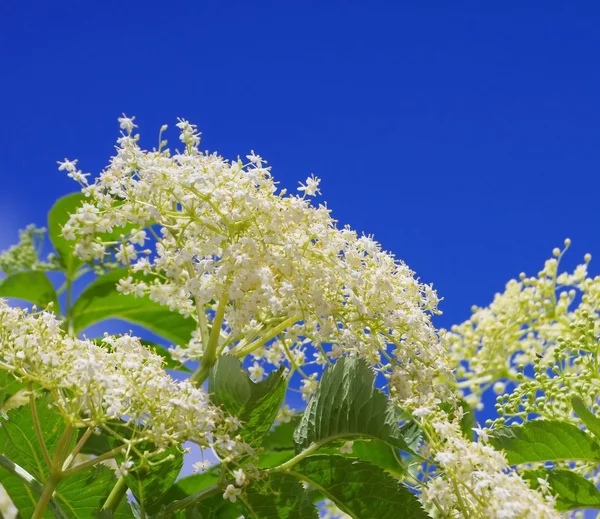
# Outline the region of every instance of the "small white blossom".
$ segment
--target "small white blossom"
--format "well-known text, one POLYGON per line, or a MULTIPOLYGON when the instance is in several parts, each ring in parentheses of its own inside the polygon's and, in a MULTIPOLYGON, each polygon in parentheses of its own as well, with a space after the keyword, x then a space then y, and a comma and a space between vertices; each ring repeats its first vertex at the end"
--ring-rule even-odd
POLYGON ((321 192, 318 188, 320 180, 317 176, 312 175, 305 180, 306 184, 300 183, 300 187, 298 187, 298 191, 303 191, 306 195, 310 196, 314 196, 321 192))
POLYGON ((233 471, 233 473, 235 480, 235 484, 239 487, 243 486, 245 484, 246 480, 246 475, 242 468, 233 471))
POLYGON ((237 500, 237 496, 239 496, 240 495, 242 491, 231 484, 229 484, 223 494, 223 498, 230 501, 234 504, 237 500))
POLYGON ((345 454, 351 454, 353 449, 354 442, 352 441, 346 441, 339 449, 340 453, 345 454))

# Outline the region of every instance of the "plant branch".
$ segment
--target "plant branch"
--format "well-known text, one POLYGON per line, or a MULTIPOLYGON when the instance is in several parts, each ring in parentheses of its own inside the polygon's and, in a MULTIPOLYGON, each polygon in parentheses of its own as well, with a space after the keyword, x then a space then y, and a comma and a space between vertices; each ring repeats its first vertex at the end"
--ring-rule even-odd
POLYGON ((32 383, 28 383, 29 397, 29 402, 34 426, 35 434, 37 438, 39 444, 42 451, 43 456, 49 470, 52 464, 52 460, 49 452, 45 443, 37 410, 35 399, 35 395, 33 389, 32 383))
POLYGON ((115 484, 101 510, 106 510, 110 511, 115 512, 123 498, 126 494, 128 487, 124 477, 120 477, 115 484))

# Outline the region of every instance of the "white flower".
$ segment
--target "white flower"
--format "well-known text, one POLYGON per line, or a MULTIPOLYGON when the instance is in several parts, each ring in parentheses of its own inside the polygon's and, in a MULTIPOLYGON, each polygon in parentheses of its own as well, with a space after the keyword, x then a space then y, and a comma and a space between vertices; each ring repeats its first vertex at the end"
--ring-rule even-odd
POLYGON ((230 501, 234 504, 237 500, 237 496, 241 495, 241 489, 236 488, 233 484, 229 484, 223 494, 223 498, 230 501))
POLYGON ((127 134, 131 134, 134 128, 138 126, 133 123, 133 122, 135 118, 136 117, 128 118, 124 113, 123 116, 117 119, 120 124, 120 128, 126 131, 127 134))
POLYGON ((276 421, 280 423, 289 423, 296 414, 295 410, 290 408, 289 405, 285 404, 280 409, 276 418, 276 421))
POLYGON ((233 471, 233 473, 235 480, 235 484, 239 487, 243 486, 246 481, 246 475, 242 469, 241 468, 233 471))
POLYGON ((297 187, 298 191, 303 191, 306 195, 310 196, 314 196, 321 192, 318 188, 319 184, 321 180, 313 175, 312 175, 306 179, 306 185, 300 183, 300 187, 297 187))
POLYGON ((346 441, 339 449, 340 453, 345 454, 351 454, 353 449, 353 446, 354 442, 352 441, 346 441))
POLYGON ((412 414, 417 417, 421 418, 426 416, 432 413, 432 409, 428 407, 418 407, 412 411, 412 414))
POLYGON ((204 461, 197 462, 192 465, 193 471, 194 473, 199 472, 204 472, 208 470, 211 466, 211 462, 202 460, 204 461))
POLYGON ((265 371, 263 367, 259 364, 256 362, 254 362, 253 365, 248 368, 248 372, 250 373, 250 378, 255 382, 259 382, 263 380, 264 375, 265 371))
POLYGON ((476 428, 472 428, 472 429, 477 435, 480 440, 485 443, 488 442, 489 438, 488 431, 484 428, 478 427, 474 427, 476 428))
POLYGON ((537 479, 541 492, 545 494, 550 492, 550 487, 549 483, 546 479, 538 477, 537 479))
POLYGON ((120 476, 124 477, 128 475, 129 471, 133 466, 133 461, 129 459, 125 461, 117 468, 117 474, 120 476))

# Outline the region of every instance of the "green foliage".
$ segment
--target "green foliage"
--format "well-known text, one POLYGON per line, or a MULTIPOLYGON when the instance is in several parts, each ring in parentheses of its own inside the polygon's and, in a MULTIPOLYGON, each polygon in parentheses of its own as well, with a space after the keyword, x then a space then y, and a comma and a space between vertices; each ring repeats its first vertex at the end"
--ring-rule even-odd
POLYGON ((411 451, 398 425, 401 416, 396 407, 390 404, 383 393, 375 388, 375 375, 363 360, 354 358, 342 358, 333 366, 327 368, 303 415, 294 435, 295 444, 298 452, 316 443, 322 444, 336 439, 371 438, 381 440, 396 448, 406 451, 411 451))
POLYGON ((580 419, 584 422, 588 429, 596 438, 596 439, 600 440, 600 419, 598 418, 591 412, 589 410, 583 401, 580 397, 574 397, 571 401, 574 410, 578 415, 580 419))
POLYGON ((318 519, 318 512, 301 483, 294 477, 284 474, 271 474, 266 480, 257 482, 248 489, 245 497, 240 500, 239 508, 247 519, 318 519))
POLYGON ((118 280, 128 275, 124 269, 116 269, 96 279, 85 288, 75 303, 72 310, 73 325, 75 332, 79 332, 91 325, 109 318, 116 318, 140 325, 176 344, 187 344, 195 327, 194 321, 170 310, 166 307, 152 301, 147 296, 137 298, 132 295, 125 295, 115 290, 118 280))
POLYGON ((24 387, 24 384, 20 381, 16 379, 13 375, 8 372, 0 370, 0 411, 1 411, 6 401, 24 387))
MULTIPOLYGON (((35 436, 33 417, 29 406, 22 406, 8 412, 7 418, 2 420, 0 431, 0 453, 21 467, 42 484, 48 480, 49 472, 41 447, 35 436)), ((54 502, 63 510, 67 517, 75 519, 91 519, 107 497, 116 480, 114 473, 106 467, 99 466, 88 471, 75 474, 63 480, 59 485, 54 495, 54 502)), ((36 406, 44 442, 49 452, 54 454, 65 427, 62 417, 52 407, 51 400, 47 395, 36 400, 36 406)), ((30 517, 39 498, 21 478, 3 468, 0 472, 0 480, 23 517, 30 517)), ((44 517, 53 517, 49 510, 44 517)), ((75 445, 72 439, 71 446, 75 445)))
POLYGON ((73 242, 66 240, 62 235, 62 229, 69 219, 71 214, 75 212, 82 204, 86 197, 81 193, 77 192, 65 196, 57 200, 48 213, 48 234, 56 252, 59 262, 64 269, 68 276, 72 276, 83 263, 73 255, 73 242))
POLYGON ((254 383, 242 368, 239 360, 229 355, 223 355, 217 361, 212 369, 209 381, 209 391, 214 404, 222 406, 224 410, 240 419, 243 425, 239 432, 246 442, 254 446, 259 445, 271 427, 285 396, 286 388, 286 380, 281 370, 270 374, 265 380, 259 383, 254 383))
POLYGON ((367 462, 336 455, 324 455, 316 454, 303 459, 287 472, 314 486, 337 505, 344 512, 357 519, 369 518, 386 519, 418 519, 428 517, 414 494, 379 467, 367 462))
POLYGON ((550 461, 600 461, 600 445, 590 436, 576 426, 566 422, 543 420, 535 420, 524 424, 507 427, 496 430, 490 440, 493 446, 499 449, 504 450, 509 463, 514 465, 526 463, 550 461))
MULTIPOLYGON (((173 486, 183 466, 183 455, 179 449, 173 448, 168 449, 158 458, 153 458, 153 466, 142 466, 128 473, 125 478, 127 485, 133 493, 142 510, 146 513, 155 513, 160 507, 161 499, 173 486)), ((140 448, 141 452, 151 449, 141 444, 140 448)))
POLYGON ((561 511, 575 510, 582 508, 600 508, 600 492, 593 483, 582 476, 570 470, 555 470, 539 469, 524 472, 524 477, 528 479, 532 488, 540 488, 540 483, 538 478, 547 480, 551 494, 556 495, 557 499, 557 509, 561 511))
POLYGON ((36 271, 22 271, 10 275, 0 281, 0 297, 5 297, 23 300, 31 303, 35 305, 40 309, 45 309, 49 303, 53 304, 52 311, 60 315, 60 308, 56 292, 48 277, 44 272, 36 271))

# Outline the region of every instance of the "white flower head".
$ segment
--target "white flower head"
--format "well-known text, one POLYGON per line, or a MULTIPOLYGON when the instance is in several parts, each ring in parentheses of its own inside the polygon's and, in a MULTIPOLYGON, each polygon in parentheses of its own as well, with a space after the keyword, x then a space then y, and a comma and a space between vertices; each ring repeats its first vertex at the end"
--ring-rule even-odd
POLYGON ((340 453, 345 454, 351 454, 353 450, 354 441, 346 441, 339 449, 340 453))
POLYGON ((224 491, 223 495, 223 499, 228 500, 234 503, 237 501, 237 497, 242 493, 241 489, 237 488, 234 485, 230 484, 226 487, 225 493, 224 491))
POLYGON ((320 193, 320 191, 318 187, 321 181, 321 179, 317 177, 313 174, 305 180, 305 184, 300 183, 300 187, 297 188, 298 190, 303 192, 309 196, 314 196, 320 193))

